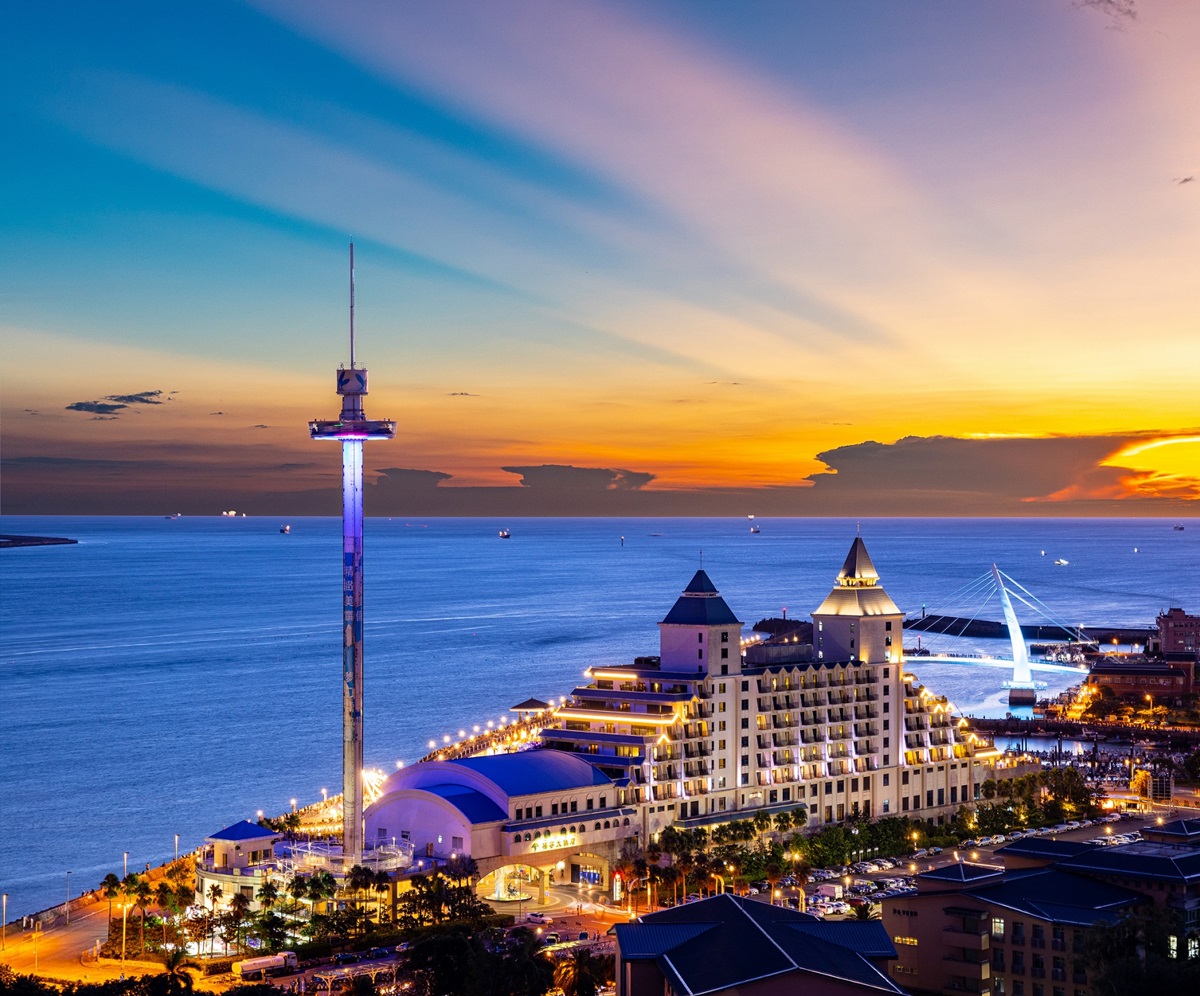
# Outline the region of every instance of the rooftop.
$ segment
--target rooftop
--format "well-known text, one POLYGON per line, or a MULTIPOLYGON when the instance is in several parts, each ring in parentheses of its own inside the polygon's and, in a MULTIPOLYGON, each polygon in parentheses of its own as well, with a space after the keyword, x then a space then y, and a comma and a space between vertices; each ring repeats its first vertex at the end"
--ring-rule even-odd
POLYGON ((275 839, 281 835, 262 825, 243 820, 207 836, 206 841, 225 841, 236 842, 271 838, 275 839))
POLYGON ((569 753, 548 749, 466 758, 440 763, 465 767, 478 773, 492 782, 510 797, 591 786, 612 786, 612 781, 591 764, 569 753))
POLYGON ((742 625, 702 568, 694 576, 663 620, 662 624, 697 626, 742 625))
POLYGON ((868 958, 896 956, 881 922, 820 923, 813 916, 726 894, 645 916, 635 922, 615 926, 623 960, 654 960, 674 992, 692 996, 742 987, 773 976, 796 975, 796 992, 805 991, 805 975, 836 979, 862 991, 902 993, 868 958))

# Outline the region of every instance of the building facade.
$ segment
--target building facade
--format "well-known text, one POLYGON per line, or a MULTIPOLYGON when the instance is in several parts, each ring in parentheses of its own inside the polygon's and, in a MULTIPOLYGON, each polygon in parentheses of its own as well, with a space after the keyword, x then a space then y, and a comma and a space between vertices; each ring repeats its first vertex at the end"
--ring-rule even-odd
POLYGON ((813 643, 744 648, 743 626, 703 569, 697 572, 660 625, 660 655, 625 666, 590 668, 591 684, 577 688, 556 715, 557 725, 542 732, 547 745, 587 759, 625 788, 624 804, 638 807, 643 834, 652 835, 673 824, 685 828, 741 818, 762 811, 804 810, 804 821, 810 828, 855 817, 902 815, 941 822, 975 798, 983 780, 997 776, 998 754, 956 721, 949 703, 923 689, 903 665, 903 615, 886 593, 861 538, 856 538, 830 594, 813 614, 813 643))
POLYGON ((977 798, 983 781, 1016 773, 993 747, 968 731, 946 700, 928 693, 903 666, 903 615, 884 590, 862 540, 856 537, 830 594, 812 615, 813 643, 776 643, 767 654, 744 638, 744 627, 704 570, 698 570, 659 625, 660 653, 625 665, 588 669, 589 683, 576 688, 542 728, 540 748, 509 754, 421 762, 390 775, 381 798, 366 811, 367 844, 403 840, 413 845, 417 857, 442 860, 461 853, 474 858, 485 876, 484 895, 543 895, 547 881, 566 881, 614 892, 611 870, 626 839, 646 842, 670 825, 685 829, 788 811, 797 829, 898 814, 940 823, 977 798))

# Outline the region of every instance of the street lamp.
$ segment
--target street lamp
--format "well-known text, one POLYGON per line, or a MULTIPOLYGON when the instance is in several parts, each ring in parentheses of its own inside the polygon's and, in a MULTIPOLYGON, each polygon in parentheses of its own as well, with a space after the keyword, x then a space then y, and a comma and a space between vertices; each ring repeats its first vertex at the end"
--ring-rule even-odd
POLYGON ((126 938, 127 916, 129 905, 130 904, 126 903, 122 905, 122 951, 121 956, 122 970, 124 972, 126 951, 126 938))
POLYGON ((327 803, 327 788, 323 787, 322 786, 321 791, 323 799, 323 805, 327 803))
POLYGON ((4 950, 6 945, 7 900, 8 898, 8 893, 3 893, 0 902, 2 905, 2 912, 0 912, 0 950, 4 950))
POLYGON ((124 850, 123 855, 123 878, 128 878, 128 860, 129 852, 124 850))
POLYGON ((290 801, 293 814, 297 811, 297 798, 291 798, 290 801))
POLYGON ((179 832, 174 834, 175 854, 175 862, 177 863, 179 859, 179 842, 180 836, 179 832))

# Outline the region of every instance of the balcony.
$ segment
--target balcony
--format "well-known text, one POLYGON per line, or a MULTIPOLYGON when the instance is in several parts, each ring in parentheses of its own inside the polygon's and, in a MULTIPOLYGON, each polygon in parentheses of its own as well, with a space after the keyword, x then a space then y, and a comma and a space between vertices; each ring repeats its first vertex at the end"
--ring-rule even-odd
POLYGON ((961 927, 948 927, 943 930, 947 943, 964 949, 980 952, 990 950, 991 937, 988 927, 981 923, 977 928, 965 929, 961 927))
POLYGON ((954 975, 980 981, 991 979, 991 963, 990 958, 984 955, 965 951, 960 953, 953 953, 944 957, 943 961, 948 965, 953 967, 949 969, 954 975))
POLYGON ((957 996, 964 993, 974 994, 974 996, 991 996, 991 990, 990 981, 977 981, 965 979, 954 979, 942 988, 941 992, 947 996, 957 996))

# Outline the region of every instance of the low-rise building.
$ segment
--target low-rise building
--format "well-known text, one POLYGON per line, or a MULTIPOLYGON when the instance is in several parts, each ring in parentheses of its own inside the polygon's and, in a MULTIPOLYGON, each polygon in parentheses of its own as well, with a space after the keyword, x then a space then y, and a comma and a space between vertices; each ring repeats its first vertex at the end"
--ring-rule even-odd
POLYGON ((251 901, 252 908, 258 908, 257 891, 279 870, 273 847, 281 835, 259 824, 243 820, 219 831, 206 838, 196 865, 196 891, 198 904, 214 907, 228 904, 233 895, 240 894, 251 901), (213 895, 214 886, 220 890, 219 895, 213 895))
POLYGON ((899 954, 891 968, 892 980, 914 993, 970 993, 976 996, 1090 996, 1088 969, 1083 957, 1085 931, 1097 922, 1115 922, 1147 900, 1139 892, 1052 867, 1035 867, 1009 871, 1000 866, 961 862, 917 876, 917 893, 893 898, 883 903, 882 921, 899 954))
POLYGON ((727 894, 648 915, 613 928, 617 941, 616 970, 616 996, 724 996, 795 996, 860 996, 865 993, 904 993, 888 976, 886 966, 897 954, 879 921, 824 923, 811 915, 727 894))

